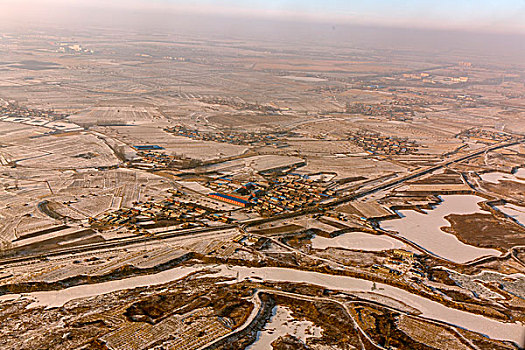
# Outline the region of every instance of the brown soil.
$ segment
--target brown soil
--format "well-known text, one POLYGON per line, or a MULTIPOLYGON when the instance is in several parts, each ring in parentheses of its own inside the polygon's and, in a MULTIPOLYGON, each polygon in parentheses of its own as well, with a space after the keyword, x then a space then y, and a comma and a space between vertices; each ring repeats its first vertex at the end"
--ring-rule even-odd
POLYGON ((467 244, 479 247, 501 249, 506 250, 517 245, 525 245, 525 229, 515 223, 505 220, 499 220, 490 214, 476 213, 468 215, 459 215, 453 214, 446 217, 452 226, 441 228, 446 232, 454 234, 463 242, 467 244))
POLYGON ((281 296, 276 296, 276 300, 280 305, 284 305, 290 308, 295 319, 306 319, 323 328, 322 338, 310 338, 307 342, 308 345, 318 344, 327 345, 334 347, 347 349, 349 344, 356 348, 361 348, 359 336, 356 330, 353 326, 344 309, 339 305, 329 302, 314 302, 281 296))
POLYGON ((521 201, 525 200, 525 184, 514 181, 507 181, 503 180, 496 184, 485 182, 483 183, 483 187, 489 191, 503 196, 509 198, 515 199, 516 200, 521 201))
POLYGON ((271 343, 273 349, 276 350, 305 350, 310 349, 303 343, 298 339, 295 337, 291 335, 286 335, 278 338, 278 339, 271 343))
POLYGON ((182 293, 178 290, 174 292, 149 296, 130 305, 126 310, 125 315, 131 321, 147 322, 154 323, 176 311, 177 314, 183 314, 192 310, 200 308, 210 307, 214 308, 217 315, 221 317, 229 317, 233 322, 235 327, 243 324, 246 318, 250 313, 254 305, 247 300, 240 297, 238 293, 234 293, 226 288, 213 286, 205 294, 199 295, 190 295, 182 293))
POLYGON ((429 272, 429 278, 434 281, 442 283, 448 285, 452 286, 456 285, 455 281, 450 278, 448 272, 444 270, 438 269, 431 269, 429 272))

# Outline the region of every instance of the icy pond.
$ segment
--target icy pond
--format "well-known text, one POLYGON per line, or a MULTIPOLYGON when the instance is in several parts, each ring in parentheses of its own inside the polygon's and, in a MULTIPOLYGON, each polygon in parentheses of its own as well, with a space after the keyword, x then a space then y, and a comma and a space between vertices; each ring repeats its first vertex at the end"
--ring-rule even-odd
POLYGON ((519 223, 524 226, 525 226, 525 207, 515 205, 511 203, 507 203, 503 205, 496 206, 496 208, 505 214, 513 218, 519 223))
MULTIPOLYGON (((200 271, 207 277, 229 276, 239 280, 248 279, 287 282, 308 283, 331 289, 360 292, 370 292, 373 286, 372 282, 351 277, 330 275, 320 273, 275 267, 255 268, 222 265, 206 266, 201 266, 177 268, 150 275, 133 277, 121 280, 73 287, 57 291, 36 292, 25 294, 24 297, 36 299, 31 307, 39 306, 58 307, 73 299, 93 296, 126 289, 150 285, 157 285, 176 280, 196 271, 200 271)), ((510 340, 524 346, 525 328, 521 323, 505 323, 478 315, 463 311, 449 308, 439 303, 388 285, 376 283, 375 295, 383 295, 401 301, 422 312, 422 316, 456 325, 483 334, 495 339, 510 340)), ((14 295, 6 295, 2 299, 10 299, 14 295)))
POLYGON ((481 197, 473 195, 443 195, 441 203, 431 210, 427 210, 425 214, 412 210, 402 210, 398 212, 402 217, 398 219, 388 220, 381 222, 381 228, 392 231, 399 232, 400 236, 404 237, 426 249, 436 255, 455 262, 462 263, 470 261, 485 256, 498 256, 502 253, 494 249, 480 248, 463 243, 454 235, 442 231, 440 227, 451 226, 445 217, 451 214, 464 214, 487 213, 479 208, 478 203, 486 200, 481 197))
MULTIPOLYGON (((513 174, 498 172, 492 172, 479 175, 483 180, 492 183, 498 183, 503 180, 506 181, 512 181, 525 184, 525 168, 520 168, 513 174)), ((519 206, 509 203, 503 205, 499 205, 495 207, 502 212, 518 221, 520 224, 525 225, 525 207, 519 206)))
POLYGON ((304 321, 294 320, 288 307, 276 306, 272 311, 272 315, 269 321, 262 330, 257 333, 256 341, 251 345, 246 348, 246 350, 266 350, 272 348, 271 343, 276 340, 281 336, 288 334, 293 335, 305 344, 308 337, 320 337, 323 329, 315 325, 309 321, 304 321))
POLYGON ((371 251, 379 251, 393 249, 400 249, 413 250, 408 246, 400 241, 385 235, 377 235, 360 232, 348 232, 332 238, 327 238, 317 235, 312 240, 312 248, 321 249, 325 249, 331 247, 337 248, 356 249, 371 251))
POLYGON ((504 181, 512 181, 525 184, 525 168, 520 168, 513 174, 498 172, 492 172, 481 174, 480 176, 482 180, 487 182, 494 183, 498 183, 503 180, 504 181))

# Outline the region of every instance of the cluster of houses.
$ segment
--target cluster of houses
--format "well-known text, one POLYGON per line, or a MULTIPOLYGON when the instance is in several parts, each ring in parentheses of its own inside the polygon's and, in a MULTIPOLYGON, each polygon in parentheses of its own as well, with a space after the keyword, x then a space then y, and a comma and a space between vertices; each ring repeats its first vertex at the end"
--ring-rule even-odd
POLYGON ((166 129, 165 130, 178 136, 182 136, 198 140, 211 141, 234 144, 237 145, 271 145, 277 147, 287 147, 286 143, 279 141, 279 137, 283 136, 287 133, 259 133, 251 132, 245 133, 229 131, 223 131, 205 132, 195 129, 189 128, 179 125, 166 129))
POLYGON ((387 155, 403 155, 415 153, 418 148, 418 144, 414 141, 404 138, 400 138, 393 136, 384 136, 378 133, 365 131, 359 131, 349 136, 349 140, 367 152, 372 154, 387 155))
POLYGON ((98 218, 90 218, 89 222, 92 227, 99 230, 105 230, 120 227, 127 227, 139 233, 147 229, 169 226, 179 225, 184 228, 203 226, 207 226, 210 221, 217 221, 229 223, 231 220, 227 213, 219 212, 213 209, 189 202, 185 202, 176 198, 182 194, 175 190, 172 196, 165 199, 159 202, 150 201, 137 203, 133 208, 123 208, 104 215, 98 218))
POLYGON ((414 108, 411 106, 394 104, 394 103, 369 104, 361 103, 353 103, 351 104, 347 104, 346 109, 346 113, 356 114, 360 114, 369 116, 382 117, 386 117, 387 119, 398 120, 411 120, 415 113, 414 108))
POLYGON ((208 183, 207 186, 215 191, 209 194, 210 197, 242 207, 248 207, 262 215, 269 216, 287 211, 293 211, 302 209, 309 206, 315 205, 325 200, 332 198, 336 194, 325 185, 311 179, 306 175, 292 173, 262 181, 258 181, 243 183, 224 177, 215 180, 208 183))
POLYGON ((480 142, 482 143, 491 144, 500 142, 511 141, 515 138, 511 135, 502 131, 495 131, 478 128, 472 128, 463 131, 456 136, 463 139, 467 139, 480 142))

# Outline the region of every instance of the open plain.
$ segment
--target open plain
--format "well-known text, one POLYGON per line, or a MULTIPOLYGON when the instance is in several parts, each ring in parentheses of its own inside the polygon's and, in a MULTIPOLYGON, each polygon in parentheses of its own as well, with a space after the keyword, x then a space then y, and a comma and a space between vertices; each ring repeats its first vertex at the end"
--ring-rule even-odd
POLYGON ((525 55, 505 56, 468 47, 444 51, 408 45, 387 49, 376 42, 341 45, 341 34, 319 28, 327 40, 305 37, 270 40, 252 35, 207 36, 159 29, 154 33, 121 28, 118 36, 88 27, 75 33, 59 28, 30 32, 4 31, 0 36, 0 349, 459 349, 519 349, 525 347, 525 55))

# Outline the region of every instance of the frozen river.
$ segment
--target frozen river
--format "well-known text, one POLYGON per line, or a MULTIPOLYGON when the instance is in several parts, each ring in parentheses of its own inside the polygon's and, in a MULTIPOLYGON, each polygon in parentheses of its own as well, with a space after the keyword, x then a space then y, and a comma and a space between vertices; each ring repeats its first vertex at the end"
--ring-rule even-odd
MULTIPOLYGON (((205 266, 201 266, 177 268, 150 275, 133 277, 121 280, 89 285, 83 285, 55 291, 36 292, 25 294, 25 297, 36 299, 31 307, 39 306, 58 307, 73 299, 89 297, 121 290, 150 285, 157 285, 176 280, 188 275, 196 271, 202 271, 204 276, 230 276, 239 280, 247 279, 288 282, 303 282, 338 290, 361 292, 370 292, 373 286, 372 282, 351 277, 330 275, 314 272, 272 267, 260 268, 252 268, 237 266, 230 267, 225 265, 205 266)), ((383 295, 403 302, 421 311, 422 316, 456 325, 488 336, 495 339, 506 340, 511 340, 523 346, 525 337, 525 327, 519 323, 505 323, 478 315, 450 308, 436 302, 408 292, 401 289, 376 282, 375 294, 383 295)), ((9 299, 17 296, 7 295, 2 299, 9 299)))
MULTIPOLYGON (((52 307, 58 307, 62 306, 69 301, 80 298, 92 297, 130 288, 143 287, 162 284, 182 278, 196 271, 202 270, 202 267, 182 267, 168 270, 155 274, 133 277, 125 279, 111 281, 94 284, 80 285, 56 291, 33 292, 26 295, 36 299, 35 302, 27 306, 30 308, 41 306, 52 307)), ((3 296, 6 298, 9 296, 3 296)))
POLYGON ((423 247, 436 255, 454 262, 463 263, 485 256, 498 256, 502 254, 499 251, 494 249, 480 248, 463 243, 454 235, 442 231, 440 227, 450 226, 449 222, 444 218, 448 215, 453 214, 464 214, 487 213, 481 210, 478 204, 486 199, 473 195, 443 195, 441 203, 431 210, 427 210, 425 214, 411 210, 402 210, 398 212, 403 218, 388 220, 381 222, 381 227, 384 229, 397 232, 403 237, 423 247))
MULTIPOLYGON (((423 317, 441 321, 483 334, 495 339, 514 341, 521 346, 525 346, 525 326, 520 323, 505 323, 467 312, 447 307, 439 303, 401 289, 376 282, 375 294, 384 295, 403 302, 408 305, 421 311, 423 317)), ((250 268, 237 266, 227 267, 222 266, 219 275, 225 275, 238 276, 239 280, 247 278, 286 282, 304 282, 332 289, 349 291, 370 292, 374 282, 350 277, 329 275, 320 273, 281 268, 250 268)))

